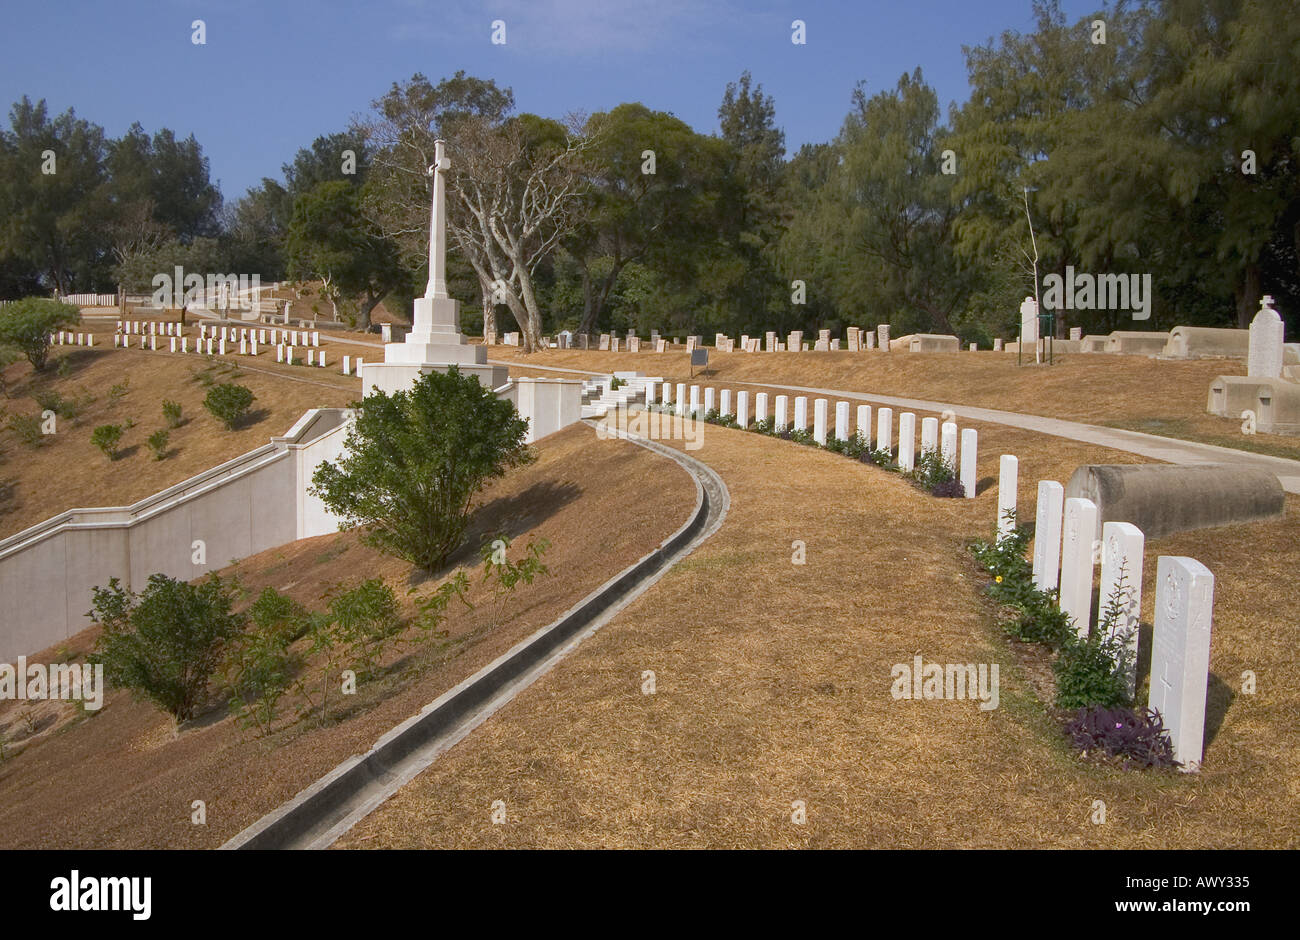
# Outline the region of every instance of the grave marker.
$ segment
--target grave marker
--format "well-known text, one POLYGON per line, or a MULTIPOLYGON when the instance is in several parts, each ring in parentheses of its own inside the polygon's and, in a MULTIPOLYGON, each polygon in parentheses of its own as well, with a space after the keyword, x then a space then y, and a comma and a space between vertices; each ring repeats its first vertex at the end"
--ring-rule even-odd
POLYGON ((1143 568, 1144 534, 1132 523, 1111 521, 1103 523, 1099 607, 1099 623, 1106 614, 1114 594, 1117 602, 1121 605, 1109 630, 1110 634, 1124 639, 1131 655, 1127 664, 1127 690, 1130 698, 1135 692, 1143 568))
POLYGON ((1093 573, 1093 543, 1097 525, 1098 510, 1096 504, 1085 498, 1070 498, 1065 500, 1063 541, 1061 559, 1059 606, 1073 621, 1076 632, 1080 637, 1088 637, 1091 625, 1091 608, 1093 573))
POLYGON ((1199 770, 1203 755, 1205 712, 1212 624, 1214 575, 1201 563, 1189 557, 1160 556, 1157 565, 1155 616, 1154 621, 1149 706, 1160 713, 1173 745, 1174 756, 1188 773, 1199 770))
POLYGON ((1039 481, 1038 490, 1034 541, 1033 570, 1033 583, 1039 590, 1050 591, 1058 586, 1059 565, 1062 540, 1062 519, 1064 496, 1064 487, 1057 481, 1039 481))
POLYGON ((901 469, 905 472, 913 470, 915 465, 915 430, 916 414, 909 412, 900 413, 899 422, 899 430, 898 463, 901 469))

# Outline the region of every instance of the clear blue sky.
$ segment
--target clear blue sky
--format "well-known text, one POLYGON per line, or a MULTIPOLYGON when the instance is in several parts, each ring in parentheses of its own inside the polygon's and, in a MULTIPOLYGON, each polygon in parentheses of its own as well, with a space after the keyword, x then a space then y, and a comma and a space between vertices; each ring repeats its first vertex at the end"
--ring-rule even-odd
MULTIPOLYGON (((318 135, 340 130, 394 82, 423 71, 433 82, 460 69, 513 88, 518 109, 558 118, 571 111, 592 113, 632 100, 673 113, 703 133, 717 132, 716 110, 726 85, 747 68, 773 98, 790 153, 804 142, 827 141, 839 131, 855 81, 866 79, 869 93, 892 87, 902 73, 919 65, 944 106, 969 94, 962 45, 977 45, 1007 29, 1026 31, 1032 27, 1030 0, 871 0, 770 2, 657 0, 364 0, 313 2, 302 0, 103 0, 96 2, 53 1, 6 5, 0 49, 0 99, 6 108, 24 94, 47 100, 54 114, 70 106, 117 137, 135 120, 151 133, 163 126, 198 139, 227 200, 233 200, 265 176, 280 177, 280 166, 318 135), (202 18, 206 25, 206 46, 191 43, 191 21, 202 18), (791 44, 791 21, 807 23, 807 45, 791 44), (506 21, 506 45, 491 44, 491 22, 506 21)), ((1071 21, 1101 7, 1101 0, 1064 0, 1062 6, 1071 21)))

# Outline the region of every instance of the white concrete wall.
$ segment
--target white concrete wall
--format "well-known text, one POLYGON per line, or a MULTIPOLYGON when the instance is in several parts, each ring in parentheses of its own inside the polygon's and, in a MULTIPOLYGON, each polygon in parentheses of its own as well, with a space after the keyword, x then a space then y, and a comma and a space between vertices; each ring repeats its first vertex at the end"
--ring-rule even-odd
POLYGON ((227 565, 231 561, 308 536, 334 531, 338 525, 319 500, 304 493, 316 464, 340 455, 347 428, 346 412, 340 409, 312 409, 285 435, 258 449, 126 507, 71 509, 0 542, 0 663, 44 649, 87 628, 93 587, 117 577, 125 587, 142 590, 150 574, 159 573, 188 580, 227 565), (194 540, 205 542, 205 563, 193 564, 194 540))

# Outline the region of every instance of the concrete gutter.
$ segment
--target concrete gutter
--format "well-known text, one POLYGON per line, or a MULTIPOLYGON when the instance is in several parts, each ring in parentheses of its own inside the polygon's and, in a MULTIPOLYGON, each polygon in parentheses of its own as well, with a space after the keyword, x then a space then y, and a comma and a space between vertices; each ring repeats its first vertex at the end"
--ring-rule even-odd
POLYGON ((286 803, 225 843, 221 849, 325 849, 494 713, 502 708, 662 577, 674 565, 720 528, 729 507, 729 492, 719 475, 705 464, 673 448, 611 427, 605 431, 677 462, 693 476, 696 486, 696 506, 688 521, 656 549, 603 584, 552 623, 533 634, 380 738, 368 753, 348 759, 286 803))

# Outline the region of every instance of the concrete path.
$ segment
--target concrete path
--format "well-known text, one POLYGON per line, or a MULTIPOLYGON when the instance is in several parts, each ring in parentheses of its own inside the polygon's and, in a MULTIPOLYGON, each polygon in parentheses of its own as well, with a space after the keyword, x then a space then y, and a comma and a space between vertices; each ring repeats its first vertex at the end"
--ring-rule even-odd
POLYGON ((1000 424, 1129 452, 1152 459, 1181 465, 1228 464, 1265 469, 1275 474, 1286 492, 1300 493, 1300 461, 1253 453, 1236 449, 1051 418, 949 403, 852 392, 843 390, 762 383, 737 382, 737 384, 879 403, 892 407, 934 412, 953 411, 957 416, 977 421, 1000 424))

